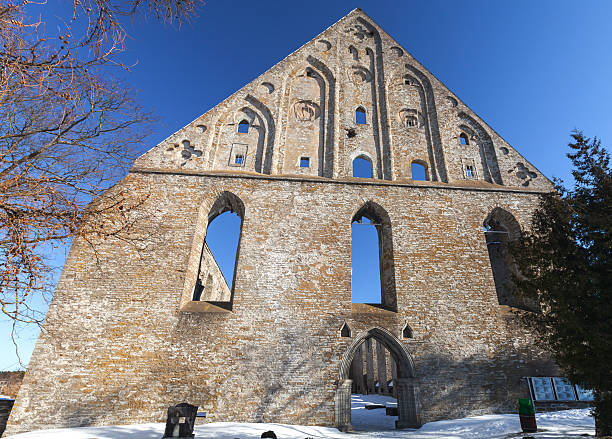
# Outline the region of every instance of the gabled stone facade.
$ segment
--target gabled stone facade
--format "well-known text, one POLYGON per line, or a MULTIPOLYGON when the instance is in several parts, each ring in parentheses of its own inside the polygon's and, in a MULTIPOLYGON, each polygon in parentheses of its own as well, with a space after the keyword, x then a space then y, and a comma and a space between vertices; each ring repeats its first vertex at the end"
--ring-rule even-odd
MULTIPOLYGON (((503 288, 512 264, 502 246, 528 225, 540 193, 553 190, 550 182, 363 12, 356 9, 233 95, 137 159, 130 173, 114 189, 147 202, 141 208, 154 212, 135 224, 146 245, 135 246, 111 237, 92 247, 79 239, 74 242, 9 422, 8 433, 53 427, 164 421, 167 406, 187 400, 209 414, 205 421, 255 421, 331 425, 350 429, 350 396, 356 353, 376 340, 377 352, 385 348, 393 363, 399 407, 398 427, 415 426, 435 419, 511 410, 522 391, 521 376, 553 374, 554 365, 519 325, 512 309, 525 308, 503 288), (381 242, 381 305, 353 304, 351 298, 351 222, 364 216, 376 222, 381 242), (233 288, 229 289, 205 243, 207 223, 228 209, 239 214, 242 224, 233 288), (352 162, 360 156, 372 163, 373 179, 352 178, 352 162), (411 164, 424 166, 427 181, 412 181, 411 164)), ((380 355, 378 371, 390 367, 380 355)))

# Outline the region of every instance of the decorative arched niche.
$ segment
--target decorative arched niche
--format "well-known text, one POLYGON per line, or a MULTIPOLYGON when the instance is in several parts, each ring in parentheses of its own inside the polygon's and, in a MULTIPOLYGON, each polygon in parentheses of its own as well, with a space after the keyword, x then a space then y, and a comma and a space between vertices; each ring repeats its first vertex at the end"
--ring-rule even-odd
POLYGON ((226 148, 217 149, 217 157, 215 157, 216 164, 215 168, 221 167, 221 169, 244 170, 262 172, 261 164, 266 142, 267 132, 266 124, 261 114, 254 108, 250 106, 243 106, 228 116, 228 123, 219 127, 221 130, 221 137, 217 143, 230 145, 226 148))
POLYGON ((469 152, 461 152, 465 156, 469 155, 471 157, 477 154, 480 159, 479 167, 482 171, 482 178, 486 181, 498 184, 503 184, 499 169, 497 157, 492 139, 483 126, 472 117, 464 112, 459 112, 459 119, 461 120, 457 136, 459 147, 468 150, 473 149, 476 154, 469 152))
POLYGON ((185 280, 180 307, 181 311, 190 312, 210 312, 215 313, 232 311, 233 304, 236 275, 240 250, 240 242, 242 238, 242 228, 244 221, 245 209, 244 204, 240 198, 231 192, 223 191, 203 202, 199 210, 195 231, 185 276, 185 280), (206 238, 208 226, 216 217, 228 211, 237 214, 240 219, 240 235, 236 252, 233 276, 232 289, 228 285, 206 242, 206 238))
POLYGON ((282 124, 282 135, 286 140, 282 147, 282 162, 278 164, 282 173, 308 174, 329 177, 333 176, 333 144, 334 122, 334 106, 335 80, 329 69, 320 61, 310 55, 302 64, 288 75, 286 85, 288 91, 282 105, 287 109, 285 115, 281 118, 282 124), (310 158, 310 166, 306 169, 301 169, 297 164, 300 156, 306 156, 310 158))
POLYGON ((398 412, 398 419, 396 423, 396 428, 418 428, 422 425, 418 403, 418 390, 416 384, 414 363, 410 354, 404 345, 394 336, 384 328, 374 327, 357 335, 342 356, 335 399, 335 426, 342 431, 352 431, 351 416, 351 392, 353 385, 350 375, 351 367, 355 356, 365 343, 375 341, 387 349, 396 365, 397 381, 394 385, 397 396, 398 412))
POLYGON ((390 76, 388 90, 389 100, 397 106, 393 109, 393 116, 390 120, 389 130, 393 133, 392 140, 394 144, 394 168, 395 178, 404 178, 410 176, 410 172, 405 170, 411 165, 407 158, 414 154, 426 159, 428 164, 429 176, 432 181, 447 181, 442 146, 437 121, 437 112, 431 83, 423 73, 411 65, 405 64, 406 69, 390 76))
POLYGON ((483 222, 483 228, 493 276, 499 305, 503 305, 526 310, 532 310, 534 307, 514 295, 514 286, 513 277, 519 275, 516 265, 509 251, 509 244, 521 237, 521 229, 519 224, 515 217, 508 211, 499 207, 495 207, 483 222))
POLYGON ((242 99, 237 100, 236 105, 221 115, 214 124, 212 147, 207 157, 211 170, 249 171, 267 174, 271 173, 274 150, 274 140, 276 133, 275 123, 271 113, 267 106, 252 95, 247 95, 242 99))
POLYGON ((360 223, 364 217, 368 219, 370 224, 374 225, 377 231, 378 237, 380 279, 381 285, 380 290, 381 296, 380 307, 387 310, 397 312, 397 300, 395 278, 393 243, 391 221, 388 214, 384 208, 378 204, 372 201, 368 201, 359 208, 352 218, 351 223, 360 223))

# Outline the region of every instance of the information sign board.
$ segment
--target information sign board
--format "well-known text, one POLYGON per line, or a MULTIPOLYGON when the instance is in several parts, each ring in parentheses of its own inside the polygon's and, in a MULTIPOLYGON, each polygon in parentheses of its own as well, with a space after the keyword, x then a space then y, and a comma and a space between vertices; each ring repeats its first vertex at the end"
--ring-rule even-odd
POLYGON ((552 385, 551 379, 548 377, 532 377, 530 378, 532 386, 534 398, 537 401, 554 401, 555 397, 552 385))
POLYGON ((578 385, 575 386, 576 390, 576 394, 578 395, 578 399, 581 401, 593 401, 594 398, 593 391, 588 389, 584 389, 584 388, 578 385))
POLYGON ((552 378, 557 398, 557 400, 562 401, 571 401, 576 400, 576 396, 574 392, 574 386, 570 383, 568 379, 559 377, 554 377, 552 378))

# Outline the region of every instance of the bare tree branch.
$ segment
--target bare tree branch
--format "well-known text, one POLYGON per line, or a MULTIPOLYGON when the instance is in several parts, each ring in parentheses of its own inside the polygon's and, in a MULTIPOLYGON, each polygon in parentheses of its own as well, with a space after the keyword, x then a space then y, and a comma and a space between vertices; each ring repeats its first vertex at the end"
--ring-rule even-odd
POLYGON ((125 48, 126 34, 121 24, 122 17, 138 13, 149 14, 165 22, 179 24, 193 16, 203 0, 73 0, 71 16, 65 17, 53 35, 46 32, 46 16, 50 14, 48 2, 40 0, 0 0, 0 305, 2 313, 15 322, 40 323, 43 315, 31 305, 33 297, 43 297, 53 289, 50 263, 45 255, 79 237, 92 245, 100 238, 111 237, 132 242, 137 247, 143 239, 133 234, 135 222, 139 220, 138 210, 148 198, 133 199, 110 189, 127 170, 149 132, 154 118, 137 104, 134 91, 112 76, 112 69, 128 69, 118 57, 125 48))

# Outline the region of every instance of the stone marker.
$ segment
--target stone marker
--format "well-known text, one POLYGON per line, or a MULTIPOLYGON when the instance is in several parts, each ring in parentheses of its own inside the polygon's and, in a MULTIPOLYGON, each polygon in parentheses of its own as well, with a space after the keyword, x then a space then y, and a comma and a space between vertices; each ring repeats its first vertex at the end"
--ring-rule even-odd
POLYGON ((177 438, 181 439, 194 438, 193 430, 198 407, 187 403, 181 403, 177 405, 169 407, 165 431, 163 438, 177 438))

